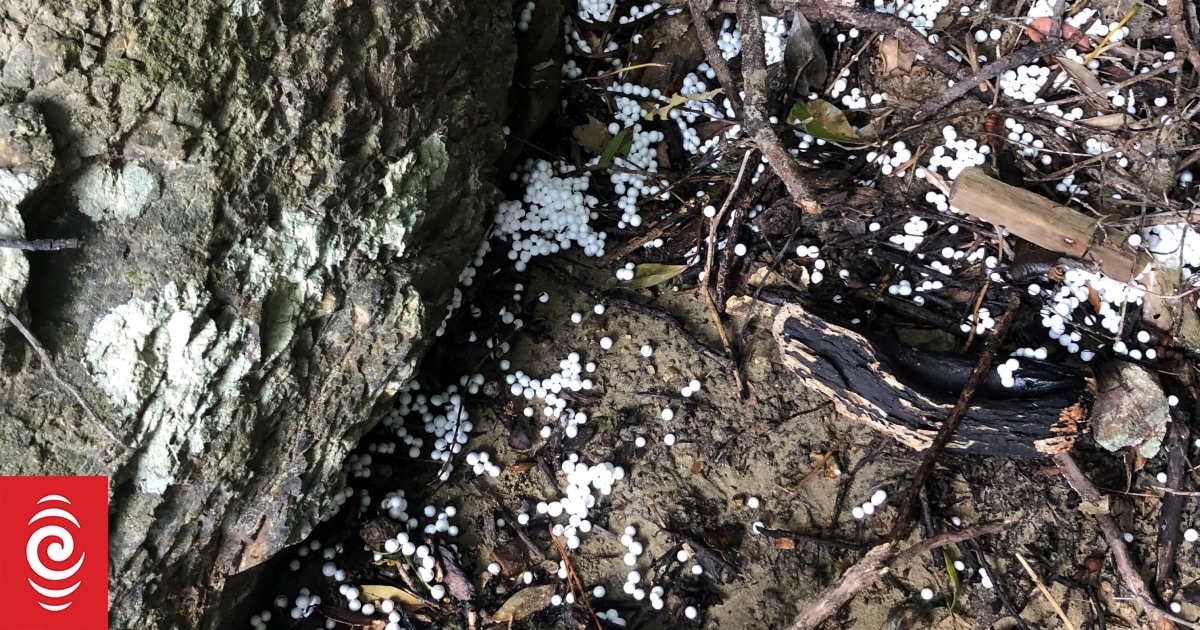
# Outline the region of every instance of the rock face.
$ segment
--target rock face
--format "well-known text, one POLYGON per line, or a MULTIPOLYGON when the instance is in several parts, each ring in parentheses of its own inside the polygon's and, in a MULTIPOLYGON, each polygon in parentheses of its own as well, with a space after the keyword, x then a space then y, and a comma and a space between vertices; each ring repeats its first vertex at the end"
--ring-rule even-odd
POLYGON ((112 627, 214 627, 222 621, 217 601, 225 579, 299 540, 327 514, 344 456, 406 380, 444 317, 459 273, 474 255, 495 199, 493 163, 503 150, 504 103, 515 56, 510 3, 484 0, 264 3, 255 0, 185 3, 11 0, 0 17, 0 238, 79 238, 79 249, 43 252, 0 249, 0 297, 41 341, 63 380, 79 391, 87 409, 58 384, 11 326, 0 326, 0 475, 110 475, 110 594, 112 627))

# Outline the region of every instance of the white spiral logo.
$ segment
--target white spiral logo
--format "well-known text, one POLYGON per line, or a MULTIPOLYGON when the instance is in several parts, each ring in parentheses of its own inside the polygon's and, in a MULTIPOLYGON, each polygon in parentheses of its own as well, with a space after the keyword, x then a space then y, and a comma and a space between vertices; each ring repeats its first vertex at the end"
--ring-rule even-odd
MULTIPOLYGON (((30 537, 26 546, 26 558, 30 568, 37 577, 56 586, 62 586, 54 583, 68 582, 79 570, 83 565, 85 553, 81 553, 77 562, 69 568, 60 570, 52 569, 46 566, 41 555, 41 546, 43 541, 51 539, 44 552, 47 559, 58 565, 68 562, 74 553, 74 540, 71 532, 61 525, 48 523, 40 526, 30 537)), ((60 588, 52 588, 29 578, 30 585, 42 596, 57 603, 38 602, 44 609, 55 612, 64 610, 70 606, 72 602, 65 599, 79 588, 82 580, 77 580, 74 584, 60 588)), ((28 524, 32 525, 39 520, 55 519, 72 523, 78 531, 81 527, 74 515, 68 510, 56 507, 48 507, 40 511, 31 518, 28 524)), ((45 495, 37 503, 60 502, 69 506, 71 502, 61 495, 45 495)))

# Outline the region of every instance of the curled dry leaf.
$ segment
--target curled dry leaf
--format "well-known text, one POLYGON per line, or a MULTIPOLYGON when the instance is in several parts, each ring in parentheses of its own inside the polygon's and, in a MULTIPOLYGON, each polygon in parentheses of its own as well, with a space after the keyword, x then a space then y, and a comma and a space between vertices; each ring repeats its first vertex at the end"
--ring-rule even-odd
POLYGON ((670 265, 651 263, 645 263, 636 266, 634 278, 629 283, 629 287, 637 289, 651 287, 674 279, 688 269, 689 265, 670 265))
POLYGON ((1116 130, 1128 128, 1139 120, 1125 113, 1113 113, 1111 114, 1101 115, 1086 119, 1079 120, 1078 123, 1091 127, 1106 130, 1116 130))
POLYGON ((501 622, 511 622, 522 619, 547 608, 550 604, 551 597, 555 594, 558 586, 551 584, 527 587, 512 595, 491 617, 496 621, 501 622))
POLYGON ((363 595, 376 601, 390 600, 399 605, 407 612, 413 612, 419 609, 433 606, 433 604, 416 594, 403 588, 387 585, 379 585, 363 585, 360 589, 363 595))
MULTIPOLYGON (((1053 19, 1049 17, 1041 17, 1031 21, 1026 30, 1027 34, 1033 42, 1039 43, 1049 36, 1052 26, 1053 19)), ((1070 39, 1078 32, 1077 28, 1063 22, 1062 27, 1062 36, 1064 40, 1070 39)), ((1087 52, 1091 50, 1092 46, 1088 38, 1085 35, 1075 46, 1076 50, 1080 52, 1087 52)))
POLYGON ((1107 109, 1111 106, 1105 94, 1105 90, 1099 80, 1086 66, 1065 57, 1055 57, 1057 61, 1064 71, 1072 80, 1079 91, 1086 96, 1099 109, 1107 109))
POLYGON ((910 73, 915 59, 915 52, 906 44, 893 37, 885 37, 879 45, 879 49, 883 64, 882 74, 886 78, 891 78, 904 76, 910 73))

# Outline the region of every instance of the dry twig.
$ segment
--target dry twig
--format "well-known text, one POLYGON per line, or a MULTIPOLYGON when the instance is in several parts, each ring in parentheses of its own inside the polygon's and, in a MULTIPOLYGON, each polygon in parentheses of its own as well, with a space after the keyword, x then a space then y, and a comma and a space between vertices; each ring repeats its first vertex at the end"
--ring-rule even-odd
POLYGON ((0 249, 17 249, 27 251, 54 251, 66 249, 74 249, 79 247, 79 241, 76 239, 38 239, 34 240, 16 239, 0 239, 0 249))
POLYGON ((781 179, 795 203, 806 213, 820 213, 820 206, 813 198, 796 161, 779 140, 769 122, 767 111, 767 75, 764 53, 764 42, 759 12, 753 0, 739 0, 737 8, 740 27, 743 39, 742 56, 742 69, 745 94, 743 118, 743 125, 746 136, 753 140, 768 162, 781 179))
POLYGON ((938 95, 926 101, 914 117, 914 122, 922 122, 984 83, 1006 72, 1046 55, 1054 53, 1065 47, 1074 46, 1086 29, 1082 29, 1067 41, 1056 38, 1048 38, 1044 41, 1015 51, 1001 59, 988 64, 972 75, 957 82, 938 95))
POLYGON ((894 570, 902 568, 932 550, 1001 531, 1008 525, 1008 521, 995 521, 959 531, 943 534, 916 544, 890 557, 888 556, 895 543, 888 542, 876 546, 854 565, 833 585, 825 589, 815 597, 785 630, 814 630, 863 589, 894 570))
POLYGON ((66 392, 78 403, 88 420, 127 455, 132 451, 116 435, 95 413, 76 388, 61 378, 44 348, 32 333, 28 330, 4 301, 0 298, 0 315, 10 323, 24 338, 28 344, 36 353, 47 372, 58 386, 66 392))
POLYGON ((745 385, 740 373, 736 355, 730 341, 719 311, 712 296, 712 287, 715 277, 713 273, 718 229, 739 189, 754 151, 747 150, 744 155, 738 174, 721 208, 710 221, 708 234, 704 275, 701 291, 723 346, 726 355, 732 364, 732 370, 738 392, 745 394, 745 385))
POLYGON ((1135 566, 1115 519, 1108 510, 1108 502, 1081 471, 1069 453, 1054 454, 1054 460, 1065 480, 1080 496, 1083 501, 1079 507, 1080 511, 1093 517, 1112 553, 1117 575, 1126 589, 1132 592, 1133 598, 1141 607, 1152 623, 1152 627, 1161 630, 1174 629, 1173 623, 1200 630, 1200 626, 1171 614, 1160 607, 1135 566))
POLYGON ((690 0, 689 8, 695 30, 702 49, 719 82, 724 90, 725 97, 729 99, 735 114, 739 119, 742 115, 743 105, 739 96, 739 91, 728 65, 725 61, 708 21, 706 13, 711 0, 690 0))
POLYGON ((588 592, 584 589, 583 585, 570 561, 565 549, 553 530, 553 523, 548 525, 550 537, 553 542, 560 553, 563 562, 567 570, 569 585, 571 589, 577 593, 576 599, 584 603, 592 618, 595 623, 597 630, 605 630, 596 614, 592 606, 588 592))
POLYGON ((929 447, 915 473, 907 495, 900 506, 890 534, 890 539, 894 541, 904 538, 907 534, 908 529, 920 491, 931 472, 941 452, 950 441, 965 416, 975 391, 983 380, 1020 306, 1020 296, 1014 293, 1010 295, 1005 313, 997 320, 990 343, 986 345, 960 396, 929 447))

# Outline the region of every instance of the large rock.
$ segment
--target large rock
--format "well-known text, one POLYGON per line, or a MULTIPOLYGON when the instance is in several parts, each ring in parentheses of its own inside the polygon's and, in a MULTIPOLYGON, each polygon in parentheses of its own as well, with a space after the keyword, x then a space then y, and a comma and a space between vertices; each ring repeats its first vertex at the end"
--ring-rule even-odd
POLYGON ((504 101, 515 56, 510 2, 479 0, 265 3, 253 0, 189 3, 9 0, 0 20, 0 238, 79 238, 78 250, 28 253, 0 250, 0 295, 42 341, 63 380, 79 390, 90 412, 54 381, 13 328, 0 325, 0 475, 111 475, 110 597, 113 627, 212 627, 222 620, 216 601, 226 577, 260 563, 283 546, 301 540, 327 512, 344 457, 407 378, 444 316, 456 279, 475 252, 495 196, 492 165, 503 149, 504 101))

